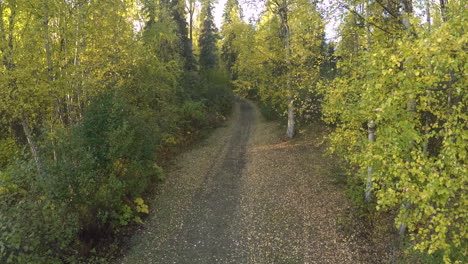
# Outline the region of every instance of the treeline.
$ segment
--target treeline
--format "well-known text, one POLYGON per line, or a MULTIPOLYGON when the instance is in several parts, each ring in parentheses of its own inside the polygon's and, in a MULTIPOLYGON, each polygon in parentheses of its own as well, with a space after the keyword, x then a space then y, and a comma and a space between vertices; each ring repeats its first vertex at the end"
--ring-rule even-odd
POLYGON ((148 207, 142 198, 150 186, 165 176, 157 163, 176 147, 191 142, 202 130, 218 125, 231 110, 232 98, 229 86, 229 75, 221 68, 217 44, 218 34, 213 22, 211 1, 203 2, 198 20, 187 25, 186 2, 181 0, 109 1, 95 1, 77 0, 65 1, 43 0, 39 1, 7 0, 0 3, 0 263, 75 263, 81 261, 90 262, 100 239, 112 237, 122 226, 141 221, 141 216, 148 214, 148 207))
POLYGON ((391 211, 395 216, 395 223, 400 235, 408 233, 413 247, 428 254, 427 262, 461 263, 466 261, 468 230, 468 188, 467 149, 468 99, 466 75, 468 66, 466 58, 467 39, 466 30, 468 5, 463 1, 448 1, 425 1, 421 5, 408 1, 376 1, 350 2, 343 5, 346 14, 340 28, 341 40, 338 44, 337 55, 339 59, 337 77, 323 88, 325 96, 324 111, 327 121, 337 127, 330 137, 332 148, 357 169, 353 177, 359 178, 365 193, 364 198, 378 210, 391 211), (424 12, 417 16, 416 10, 424 12))
MULTIPOLYGON (((256 23, 247 24, 242 19, 242 12, 237 12, 238 8, 231 8, 225 19, 228 23, 223 24, 223 54, 228 68, 232 75, 234 88, 242 95, 257 101, 263 114, 269 119, 278 118, 287 121, 287 136, 291 138, 295 135, 295 125, 319 119, 321 115, 320 96, 316 88, 323 71, 328 68, 330 61, 328 54, 329 44, 325 42, 324 23, 316 2, 305 0, 279 1, 265 1, 264 11, 256 23)), ((227 1, 234 3, 238 1, 227 1)))
POLYGON ((0 51, 2 63, 0 70, 0 263, 72 263, 94 254, 98 237, 108 237, 127 224, 139 221, 149 210, 142 197, 149 187, 164 176, 156 161, 176 146, 190 142, 200 130, 216 125, 230 111, 232 98, 228 88, 230 82, 238 94, 257 101, 265 117, 284 120, 287 137, 293 137, 298 125, 322 119, 334 129, 329 138, 332 150, 348 163, 348 182, 355 204, 366 208, 368 213, 384 212, 395 220, 395 227, 400 236, 411 238, 410 247, 424 252, 419 257, 413 251, 405 262, 466 263, 468 210, 467 129, 468 98, 466 77, 467 7, 464 1, 422 1, 417 3, 409 0, 341 1, 336 7, 342 14, 337 41, 325 41, 324 24, 328 18, 316 1, 302 0, 266 0, 259 20, 246 23, 238 0, 226 0, 222 30, 218 33, 213 21, 213 2, 189 0, 93 1, 9 0, 0 2, 0 51))
POLYGON ((465 1, 413 1, 403 0, 381 1, 339 1, 335 7, 342 15, 337 41, 324 41, 324 14, 314 0, 266 0, 264 11, 257 23, 247 24, 241 20, 242 15, 233 8, 223 27, 223 51, 237 92, 257 100, 266 116, 287 120, 287 137, 294 137, 295 123, 322 118, 334 129, 329 138, 332 151, 342 157, 348 164, 350 193, 356 205, 371 210, 367 214, 375 214, 378 210, 395 219, 395 230, 401 236, 410 238, 409 249, 417 249, 401 260, 411 263, 463 263, 467 262, 468 184, 467 153, 468 125, 467 41, 466 27, 468 7, 465 1))

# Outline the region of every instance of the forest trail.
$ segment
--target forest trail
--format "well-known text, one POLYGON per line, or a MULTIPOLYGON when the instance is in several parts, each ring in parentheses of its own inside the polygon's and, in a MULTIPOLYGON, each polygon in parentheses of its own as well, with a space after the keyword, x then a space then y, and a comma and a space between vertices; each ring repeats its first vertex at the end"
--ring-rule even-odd
POLYGON ((371 242, 353 234, 345 236, 339 230, 339 215, 344 214, 349 206, 342 187, 333 182, 333 176, 336 172, 336 161, 324 155, 323 136, 326 130, 319 126, 293 140, 284 141, 283 132, 275 122, 265 122, 256 107, 248 101, 240 100, 232 117, 225 127, 217 129, 210 137, 177 158, 174 165, 166 173, 170 177, 158 189, 155 201, 151 202, 152 215, 147 219, 143 228, 131 239, 129 251, 122 260, 121 264, 168 263, 286 263, 380 263, 384 257, 373 249, 371 242))

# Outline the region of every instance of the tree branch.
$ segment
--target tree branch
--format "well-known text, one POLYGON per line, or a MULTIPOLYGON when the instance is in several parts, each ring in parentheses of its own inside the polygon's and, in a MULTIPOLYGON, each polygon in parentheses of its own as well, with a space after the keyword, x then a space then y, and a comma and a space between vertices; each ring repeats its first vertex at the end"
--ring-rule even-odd
POLYGON ((341 5, 346 9, 356 16, 364 23, 368 25, 369 25, 373 26, 390 35, 394 35, 392 33, 385 29, 381 27, 374 23, 370 22, 364 17, 356 11, 348 6, 348 5, 342 3, 341 5))
POLYGON ((376 0, 377 3, 388 13, 393 17, 399 21, 401 20, 399 18, 398 15, 396 15, 391 11, 390 10, 388 7, 383 4, 381 0, 376 0))

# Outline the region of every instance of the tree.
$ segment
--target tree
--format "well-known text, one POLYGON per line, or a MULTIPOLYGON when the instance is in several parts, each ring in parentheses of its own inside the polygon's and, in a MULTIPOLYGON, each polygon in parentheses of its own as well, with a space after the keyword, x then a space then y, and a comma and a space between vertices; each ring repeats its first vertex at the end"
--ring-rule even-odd
MULTIPOLYGON (((462 205, 466 203, 466 176, 467 166, 459 159, 466 156, 466 150, 454 144, 461 144, 464 127, 460 124, 467 122, 461 113, 465 110, 467 97, 461 91, 464 54, 461 47, 467 40, 460 27, 463 15, 459 10, 460 3, 452 3, 451 18, 431 23, 431 32, 426 31, 428 25, 413 17, 411 1, 361 3, 352 1, 356 6, 346 5, 349 15, 346 20, 351 23, 343 25, 342 32, 346 33, 338 45, 337 53, 341 59, 338 63, 339 76, 325 90, 324 112, 328 121, 338 127, 330 137, 333 148, 358 169, 362 182, 372 181, 373 200, 377 210, 396 210, 395 226, 402 228, 407 227, 410 236, 414 241, 414 247, 430 254, 441 252, 446 263, 453 262, 466 240, 466 213, 462 205), (368 168, 372 169, 371 174, 367 174, 368 168), (371 134, 376 137, 369 140, 371 134), (399 3, 404 7, 399 9, 399 3)), ((440 17, 444 17, 444 11, 439 10, 440 17)))
POLYGON ((187 0, 186 5, 186 9, 189 15, 189 23, 188 21, 189 27, 189 35, 190 45, 193 52, 193 35, 194 21, 194 17, 196 9, 196 5, 197 1, 195 0, 187 0))
POLYGON ((242 14, 242 10, 237 0, 228 0, 225 5, 224 10, 223 16, 222 35, 222 51, 221 56, 223 60, 226 65, 227 70, 232 73, 232 79, 235 80, 236 78, 236 73, 232 69, 238 56, 238 50, 233 46, 236 39, 240 33, 239 31, 245 22, 242 21, 243 16, 242 14))
POLYGON ((217 65, 218 58, 217 57, 217 44, 218 38, 217 29, 214 23, 214 18, 212 12, 213 6, 212 8, 213 2, 210 0, 205 0, 202 4, 202 11, 200 15, 202 20, 202 26, 200 34, 199 44, 200 48, 200 55, 199 62, 202 69, 214 69, 217 65))
MULTIPOLYGON (((188 25, 186 19, 185 4, 186 6, 185 0, 169 0, 169 9, 172 13, 172 17, 177 26, 176 34, 179 39, 179 48, 176 50, 180 50, 180 54, 184 59, 185 63, 185 69, 190 70, 195 70, 195 61, 192 50, 192 45, 191 41, 192 35, 189 36, 188 25)), ((189 14, 193 17, 193 12, 189 14)))
POLYGON ((249 90, 249 94, 255 89, 264 110, 270 114, 283 116, 286 112, 288 123, 287 136, 291 138, 294 134, 294 127, 297 113, 301 112, 311 105, 307 101, 313 96, 320 72, 319 67, 321 63, 323 40, 323 25, 317 11, 316 6, 308 1, 266 1, 267 9, 256 26, 257 30, 252 33, 252 29, 245 28, 236 32, 242 42, 247 48, 239 48, 238 57, 234 69, 240 77, 235 82, 238 89, 249 90))
POLYGON ((289 15, 290 1, 286 0, 272 0, 273 8, 274 12, 279 16, 281 25, 280 32, 280 37, 284 44, 284 50, 285 54, 284 61, 286 69, 286 89, 288 94, 287 97, 287 103, 288 107, 287 114, 288 118, 287 129, 287 133, 286 133, 289 138, 293 137, 295 133, 295 118, 294 101, 294 97, 293 92, 291 86, 291 78, 290 74, 291 62, 291 49, 290 45, 291 39, 290 27, 288 19, 289 19, 289 15))

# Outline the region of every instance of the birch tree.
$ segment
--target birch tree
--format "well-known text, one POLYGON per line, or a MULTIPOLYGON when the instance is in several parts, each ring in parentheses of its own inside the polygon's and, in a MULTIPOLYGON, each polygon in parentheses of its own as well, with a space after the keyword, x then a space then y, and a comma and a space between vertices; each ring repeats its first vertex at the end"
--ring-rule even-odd
POLYGON ((238 56, 239 51, 237 46, 235 47, 236 38, 239 38, 244 26, 242 10, 237 0, 228 0, 224 7, 223 17, 222 32, 221 31, 222 39, 221 56, 226 66, 227 71, 231 72, 233 81, 237 78, 236 74, 232 69, 238 56))
POLYGON ((439 10, 440 19, 438 23, 430 23, 431 33, 427 32, 428 25, 413 15, 411 1, 387 2, 376 1, 367 6, 373 11, 370 16, 349 5, 344 6, 356 22, 353 39, 345 36, 338 45, 338 55, 342 57, 338 64, 339 75, 325 91, 326 101, 324 108, 327 121, 337 125, 336 131, 330 136, 333 149, 358 168, 363 184, 363 194, 370 176, 376 210, 397 210, 395 224, 397 228, 406 229, 416 248, 430 254, 438 252, 446 263, 455 262, 466 238, 466 208, 461 204, 466 204, 466 165, 459 159, 466 156, 466 149, 453 144, 462 144, 466 128, 462 123, 466 123, 466 116, 462 114, 466 106, 465 80, 461 77, 466 68, 463 63, 466 59, 462 48, 467 39, 460 26, 466 18, 460 10, 464 3, 452 2, 450 11, 451 17, 444 21, 444 10, 439 10), (374 120, 376 142, 370 140, 366 126, 369 120, 374 120), (371 45, 368 49, 362 44, 366 37, 365 26, 371 29, 371 45), (350 39, 359 44, 353 49, 349 48, 350 39), (372 168, 372 174, 368 174, 368 168, 372 168))
POLYGON ((269 111, 285 117, 287 121, 287 137, 292 138, 295 132, 296 116, 303 104, 299 104, 302 99, 299 93, 309 94, 313 93, 315 85, 318 79, 319 70, 318 65, 322 55, 320 50, 323 40, 323 25, 315 5, 307 1, 266 1, 266 10, 257 25, 256 33, 250 32, 247 27, 243 32, 254 35, 254 41, 245 38, 244 45, 254 50, 249 52, 245 48, 241 51, 235 68, 241 77, 234 83, 245 92, 250 93, 255 90, 264 108, 270 109, 269 111))

